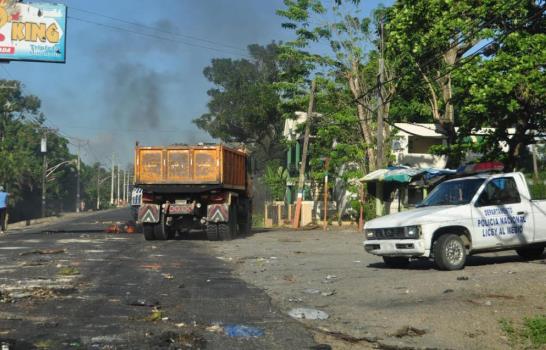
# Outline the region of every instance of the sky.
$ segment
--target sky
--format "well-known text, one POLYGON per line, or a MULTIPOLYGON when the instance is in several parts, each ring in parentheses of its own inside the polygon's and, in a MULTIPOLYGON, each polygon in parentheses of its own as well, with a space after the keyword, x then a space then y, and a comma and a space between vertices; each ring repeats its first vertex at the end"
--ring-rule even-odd
MULTIPOLYGON (((264 45, 273 41, 287 41, 292 38, 291 33, 281 27, 282 20, 274 11, 284 6, 282 0, 66 0, 57 2, 68 6, 66 64, 27 62, 12 62, 0 70, 0 78, 20 80, 24 85, 24 93, 38 96, 41 100, 47 126, 55 128, 71 139, 73 152, 77 143, 85 144, 81 149, 83 162, 109 164, 113 158, 125 166, 132 161, 135 142, 145 145, 166 145, 177 143, 213 142, 209 135, 195 126, 191 121, 207 111, 207 90, 213 86, 203 77, 203 69, 215 58, 224 57, 238 59, 246 57, 246 45, 257 43, 264 45)), ((367 1, 365 7, 371 9, 377 5, 377 1, 367 1)))

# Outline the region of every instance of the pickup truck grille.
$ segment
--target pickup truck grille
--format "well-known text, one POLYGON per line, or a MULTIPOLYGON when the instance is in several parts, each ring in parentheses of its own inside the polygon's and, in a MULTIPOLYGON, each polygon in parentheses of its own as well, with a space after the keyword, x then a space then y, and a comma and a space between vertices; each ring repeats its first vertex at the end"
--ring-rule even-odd
POLYGON ((395 228, 374 229, 374 238, 377 239, 403 239, 405 238, 404 233, 404 228, 402 227, 398 227, 396 228, 395 228))

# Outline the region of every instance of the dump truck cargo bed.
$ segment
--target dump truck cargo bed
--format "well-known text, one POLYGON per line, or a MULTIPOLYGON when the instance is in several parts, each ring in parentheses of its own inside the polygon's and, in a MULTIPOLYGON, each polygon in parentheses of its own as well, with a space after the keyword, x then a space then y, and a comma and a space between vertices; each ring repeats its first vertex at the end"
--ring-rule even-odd
POLYGON ((245 190, 246 186, 247 158, 245 152, 220 145, 212 146, 197 146, 137 147, 135 154, 135 185, 140 186, 153 185, 164 186, 174 189, 190 189, 196 187, 219 187, 229 189, 245 190))

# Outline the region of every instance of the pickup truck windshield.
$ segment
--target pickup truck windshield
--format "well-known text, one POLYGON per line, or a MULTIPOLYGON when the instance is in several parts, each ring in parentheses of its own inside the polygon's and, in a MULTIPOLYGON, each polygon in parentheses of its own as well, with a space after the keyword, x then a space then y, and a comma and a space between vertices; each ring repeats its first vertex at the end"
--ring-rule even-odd
POLYGON ((460 205, 469 203, 480 186, 486 179, 468 179, 466 180, 455 181, 449 182, 445 182, 437 186, 423 202, 416 207, 447 205, 460 205))

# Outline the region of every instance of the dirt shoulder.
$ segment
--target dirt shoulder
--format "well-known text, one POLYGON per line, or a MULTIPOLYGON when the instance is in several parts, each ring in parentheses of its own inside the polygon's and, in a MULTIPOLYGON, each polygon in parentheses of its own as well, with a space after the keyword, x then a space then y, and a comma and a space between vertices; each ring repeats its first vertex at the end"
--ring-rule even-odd
POLYGON ((324 232, 319 230, 298 232, 277 230, 263 232, 228 242, 207 243, 214 255, 232 265, 238 277, 265 290, 276 304, 286 313, 295 308, 310 308, 326 312, 330 317, 325 320, 301 320, 310 328, 315 330, 325 342, 343 338, 348 341, 336 342, 335 348, 411 348, 492 349, 513 348, 509 340, 500 328, 501 319, 519 323, 524 317, 545 314, 546 260, 523 262, 511 251, 470 257, 465 270, 451 272, 437 271, 430 261, 414 261, 408 269, 387 269, 380 258, 366 253, 362 249, 362 234, 346 231, 324 232))

